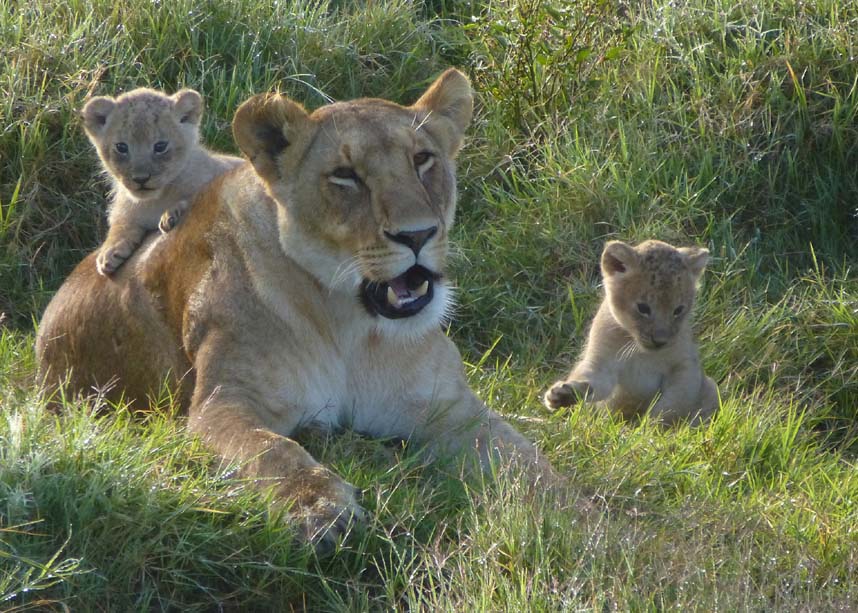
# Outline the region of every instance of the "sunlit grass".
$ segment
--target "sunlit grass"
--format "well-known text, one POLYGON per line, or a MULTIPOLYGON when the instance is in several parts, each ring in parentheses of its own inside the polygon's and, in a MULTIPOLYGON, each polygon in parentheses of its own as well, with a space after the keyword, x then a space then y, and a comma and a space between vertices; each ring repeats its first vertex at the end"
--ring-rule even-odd
POLYGON ((858 257, 858 50, 855 46, 858 8, 836 0, 746 2, 618 3, 610 15, 596 2, 431 1, 339 2, 0 2, 0 435, 0 609, 23 610, 432 610, 852 610, 858 607, 856 532, 858 528, 858 287, 854 270, 858 257), (186 432, 177 409, 136 416, 95 399, 49 410, 33 384, 32 325, 65 275, 103 236, 106 189, 76 114, 88 95, 115 93, 138 86, 199 88, 207 102, 203 137, 215 148, 235 152, 228 123, 237 104, 253 93, 278 88, 313 108, 331 99, 375 95, 409 103, 441 69, 453 63, 470 73, 478 87, 477 115, 459 164, 460 199, 453 275, 459 284, 457 317, 449 332, 464 353, 468 379, 483 399, 531 437, 595 508, 584 515, 553 500, 527 498, 520 482, 462 481, 455 463, 426 464, 424 455, 400 443, 371 441, 353 433, 303 433, 300 442, 359 488, 371 517, 332 554, 321 558, 295 543, 291 526, 186 432), (695 316, 705 370, 718 381, 724 407, 712 423, 697 429, 626 423, 588 407, 548 414, 538 398, 574 361, 601 295, 597 256, 609 238, 705 245, 712 253, 695 316), (561 40, 569 23, 582 23, 570 63, 555 49, 514 43, 520 33, 554 27, 542 42, 561 40), (542 54, 538 70, 527 71, 528 53, 542 54), (517 23, 512 9, 530 11, 517 23))

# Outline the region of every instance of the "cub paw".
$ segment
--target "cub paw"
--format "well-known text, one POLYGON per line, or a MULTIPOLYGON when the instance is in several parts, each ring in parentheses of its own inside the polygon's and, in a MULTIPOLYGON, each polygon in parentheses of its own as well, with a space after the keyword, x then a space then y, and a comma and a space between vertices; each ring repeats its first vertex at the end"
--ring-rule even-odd
POLYGON ((554 410, 563 407, 571 406, 593 394, 589 383, 582 381, 559 381, 552 386, 545 394, 544 399, 544 403, 547 408, 554 410))
POLYGON ((181 219, 187 206, 187 202, 183 201, 175 206, 165 211, 160 218, 158 227, 162 234, 166 234, 175 228, 181 219))
POLYGON ((109 276, 115 272, 130 256, 133 252, 133 247, 125 242, 121 242, 114 245, 105 245, 100 251, 96 259, 96 266, 98 273, 104 276, 109 276))

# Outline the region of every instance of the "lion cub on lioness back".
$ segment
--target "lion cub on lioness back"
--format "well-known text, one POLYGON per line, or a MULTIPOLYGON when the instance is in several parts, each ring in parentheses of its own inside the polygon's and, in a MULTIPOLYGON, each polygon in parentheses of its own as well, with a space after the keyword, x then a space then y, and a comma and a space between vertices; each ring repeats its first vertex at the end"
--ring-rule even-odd
POLYGON ((116 97, 94 97, 82 109, 84 128, 113 184, 113 195, 108 214, 109 230, 96 261, 98 272, 106 276, 115 272, 139 245, 147 232, 160 228, 163 233, 173 228, 198 191, 213 178, 242 162, 241 158, 211 153, 199 143, 199 126, 203 111, 202 98, 198 92, 184 89, 171 96, 146 88, 139 88, 116 97))
POLYGON ((693 424, 707 420, 718 406, 718 393, 714 381, 703 373, 691 329, 690 316, 696 293, 696 286, 708 260, 708 250, 701 248, 677 248, 660 241, 651 240, 634 247, 619 241, 611 241, 604 248, 601 265, 606 295, 593 321, 583 355, 566 380, 555 383, 545 394, 544 403, 551 409, 572 405, 580 399, 600 403, 629 417, 643 413, 650 407, 652 417, 666 424, 688 416, 693 424))

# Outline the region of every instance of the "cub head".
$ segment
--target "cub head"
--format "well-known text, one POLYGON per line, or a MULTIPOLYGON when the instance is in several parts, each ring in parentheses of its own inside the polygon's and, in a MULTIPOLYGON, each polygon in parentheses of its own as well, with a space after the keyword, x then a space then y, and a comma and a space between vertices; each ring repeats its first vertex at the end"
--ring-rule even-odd
POLYGON ((449 232, 454 219, 456 196, 454 161, 473 111, 472 93, 467 77, 453 68, 442 74, 415 103, 408 107, 378 99, 362 99, 325 105, 310 114, 300 105, 279 94, 258 95, 243 103, 236 113, 233 124, 234 137, 277 204, 281 248, 331 291, 332 299, 356 301, 378 323, 381 331, 403 331, 414 337, 439 324, 447 312, 451 292, 444 276, 449 232))
POLYGON ((179 176, 199 140, 199 126, 203 109, 202 97, 195 91, 184 89, 171 96, 146 88, 139 88, 116 97, 96 97, 89 100, 81 113, 86 134, 96 149, 106 171, 136 200, 157 199, 163 187, 172 182, 179 176))
POLYGON ((669 345, 686 323, 694 303, 697 283, 708 260, 708 250, 699 247, 677 248, 660 241, 651 240, 634 247, 619 241, 611 241, 604 248, 601 261, 601 267, 609 305, 614 317, 643 349, 656 350, 669 345))

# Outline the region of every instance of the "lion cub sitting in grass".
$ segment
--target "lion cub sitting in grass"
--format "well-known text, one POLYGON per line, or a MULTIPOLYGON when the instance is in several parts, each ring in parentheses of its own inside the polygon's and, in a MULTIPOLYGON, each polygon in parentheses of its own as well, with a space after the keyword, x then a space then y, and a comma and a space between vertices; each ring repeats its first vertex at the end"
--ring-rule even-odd
POLYGON ((146 88, 139 88, 116 97, 94 97, 83 107, 82 114, 85 131, 94 146, 113 185, 113 195, 108 214, 109 231, 96 260, 97 271, 103 275, 109 275, 116 271, 140 244, 147 232, 158 228, 165 233, 174 227, 199 189, 217 176, 242 162, 241 158, 211 153, 199 143, 199 126, 203 111, 203 103, 199 92, 184 89, 171 96, 146 88))
POLYGON ((699 247, 677 248, 660 241, 651 240, 634 247, 619 241, 611 241, 604 248, 601 263, 606 295, 593 321, 583 355, 566 379, 556 383, 545 393, 544 402, 551 409, 572 405, 581 400, 600 403, 629 417, 642 414, 651 406, 651 416, 667 425, 685 417, 695 424, 706 421, 718 407, 718 393, 714 381, 703 373, 696 344, 692 336, 690 317, 696 294, 696 285, 708 259, 708 250, 699 247))

